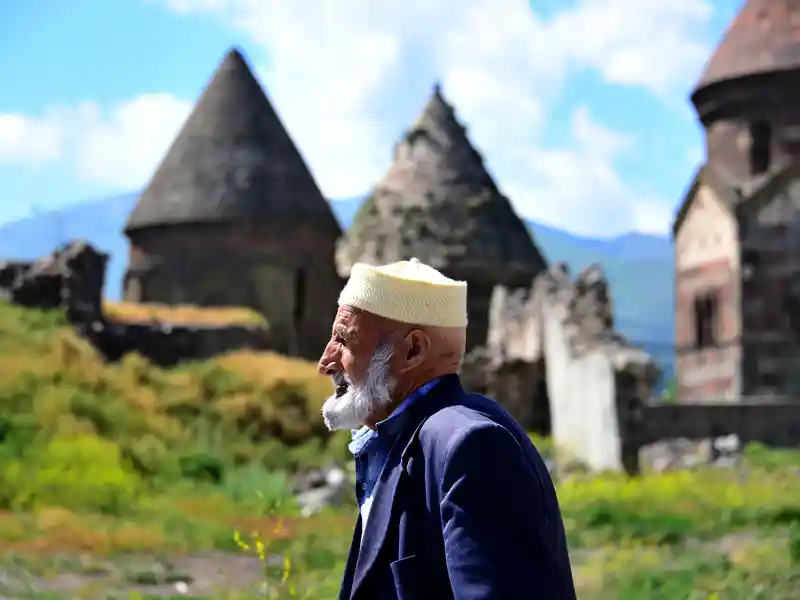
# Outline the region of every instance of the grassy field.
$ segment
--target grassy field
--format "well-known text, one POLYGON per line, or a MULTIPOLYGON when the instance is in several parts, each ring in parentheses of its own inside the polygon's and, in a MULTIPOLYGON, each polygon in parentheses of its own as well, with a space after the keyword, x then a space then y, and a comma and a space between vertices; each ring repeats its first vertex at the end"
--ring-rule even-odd
MULTIPOLYGON (((23 310, 0 304, 0 594, 9 598, 292 598, 329 599, 335 597, 355 517, 352 504, 304 519, 288 489, 295 471, 347 461, 346 435, 328 436, 319 416, 320 403, 331 387, 310 364, 271 354, 238 353, 212 361, 163 371, 134 356, 116 365, 106 365, 66 327, 60 313, 23 310)), ((796 600, 800 582, 800 453, 749 448, 742 469, 704 469, 628 479, 609 475, 570 475, 558 487, 582 600, 796 600)), ((538 441, 543 452, 553 452, 546 441, 538 441)))

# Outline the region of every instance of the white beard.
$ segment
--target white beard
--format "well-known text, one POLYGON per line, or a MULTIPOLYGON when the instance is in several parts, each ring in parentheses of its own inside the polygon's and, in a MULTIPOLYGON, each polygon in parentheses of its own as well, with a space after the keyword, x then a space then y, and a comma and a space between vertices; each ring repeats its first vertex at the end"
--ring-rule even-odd
POLYGON ((345 383, 348 387, 343 394, 330 396, 325 402, 322 408, 323 420, 330 431, 359 428, 374 415, 384 412, 391 403, 395 383, 389 372, 393 349, 391 345, 380 345, 375 351, 363 381, 359 383, 353 382, 342 373, 336 374, 333 378, 335 387, 345 383))

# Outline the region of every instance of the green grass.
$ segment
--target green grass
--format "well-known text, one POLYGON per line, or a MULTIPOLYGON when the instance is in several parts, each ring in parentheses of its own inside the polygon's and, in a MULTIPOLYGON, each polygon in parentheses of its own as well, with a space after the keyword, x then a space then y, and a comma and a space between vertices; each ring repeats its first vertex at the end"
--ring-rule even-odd
POLYGON ((751 537, 729 539, 731 543, 705 546, 657 547, 635 546, 598 552, 578 574, 584 578, 583 597, 595 600, 701 600, 794 600, 800 585, 800 563, 793 561, 785 540, 751 537))
MULTIPOLYGON (((17 598, 145 598, 155 585, 168 594, 177 581, 187 581, 188 596, 222 599, 265 597, 265 592, 247 592, 267 579, 276 598, 301 597, 324 600, 336 596, 356 515, 353 504, 303 519, 289 490, 294 471, 347 459, 345 437, 327 435, 319 416, 320 401, 329 391, 329 383, 316 375, 313 365, 270 354, 241 353, 165 371, 134 356, 117 365, 106 365, 66 327, 59 313, 23 310, 0 304, 0 557, 0 594, 17 598), (208 572, 216 568, 233 576, 236 584, 203 584, 208 572), (59 594, 47 582, 64 585, 81 584, 59 594), (233 537, 237 530, 250 548, 242 549, 233 537), (258 537, 269 564, 260 564, 258 537), (4 574, 16 574, 18 580, 4 583, 4 574)), ((800 452, 748 447, 742 470, 700 469, 631 479, 614 475, 573 474, 559 481, 558 489, 582 600, 753 599, 790 600, 800 568, 800 452)), ((556 454, 549 439, 533 439, 545 457, 556 454)))

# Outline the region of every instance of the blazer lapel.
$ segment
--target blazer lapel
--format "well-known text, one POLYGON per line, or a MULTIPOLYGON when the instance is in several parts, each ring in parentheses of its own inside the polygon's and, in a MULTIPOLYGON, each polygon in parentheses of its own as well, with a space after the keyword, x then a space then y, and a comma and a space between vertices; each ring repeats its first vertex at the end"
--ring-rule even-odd
POLYGON ((442 378, 430 391, 425 398, 411 406, 408 410, 414 413, 412 420, 415 424, 413 429, 400 436, 393 444, 380 480, 375 489, 368 519, 365 528, 360 515, 358 522, 346 569, 345 582, 349 583, 348 578, 352 568, 351 561, 356 560, 349 599, 356 598, 358 592, 376 561, 384 545, 398 497, 398 487, 405 472, 407 460, 410 456, 409 450, 417 438, 420 430, 426 419, 449 400, 460 397, 464 393, 457 375, 450 375, 442 378))
POLYGON ((399 439, 393 446, 380 481, 376 486, 366 526, 362 528, 362 537, 354 574, 351 598, 355 598, 359 588, 363 583, 381 551, 392 519, 392 512, 403 467, 400 456, 405 445, 399 439))
POLYGON ((362 537, 362 518, 359 512, 359 514, 354 531, 353 538, 348 555, 338 598, 340 600, 350 600, 353 587, 354 574, 359 554, 359 549, 362 537))

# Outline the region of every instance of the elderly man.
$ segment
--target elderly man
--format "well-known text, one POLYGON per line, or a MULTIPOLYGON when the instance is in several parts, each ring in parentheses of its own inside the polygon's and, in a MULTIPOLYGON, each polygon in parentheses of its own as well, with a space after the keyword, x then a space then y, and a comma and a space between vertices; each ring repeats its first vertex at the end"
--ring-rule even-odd
POLYGON ((357 496, 360 512, 339 596, 340 600, 517 600, 572 600, 576 599, 563 524, 553 484, 540 455, 515 420, 492 400, 463 390, 457 374, 464 354, 467 317, 467 283, 452 280, 414 259, 379 267, 356 264, 341 295, 331 337, 319 364, 320 372, 332 377, 336 393, 326 400, 322 410, 325 423, 332 430, 355 428, 350 446, 357 467, 357 496))

